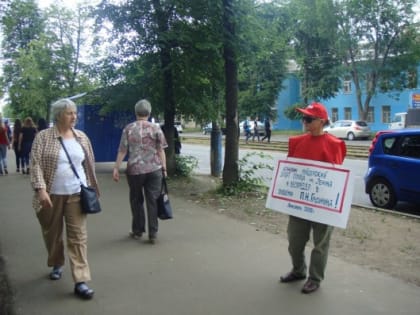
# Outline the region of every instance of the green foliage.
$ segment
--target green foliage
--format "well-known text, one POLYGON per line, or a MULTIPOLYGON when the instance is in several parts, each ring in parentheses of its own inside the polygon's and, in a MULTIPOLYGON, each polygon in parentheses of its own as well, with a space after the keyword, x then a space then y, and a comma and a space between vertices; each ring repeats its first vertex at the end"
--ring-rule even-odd
POLYGON ((297 120, 301 118, 301 114, 300 114, 295 110, 298 108, 302 108, 306 107, 306 104, 302 103, 296 103, 289 107, 284 110, 284 113, 287 118, 291 120, 297 120))
MULTIPOLYGON (((162 116, 166 109, 171 114, 181 114, 185 117, 195 117, 197 121, 207 121, 211 118, 218 118, 223 108, 223 64, 221 54, 220 8, 203 0, 195 1, 184 1, 176 0, 151 2, 151 1, 140 0, 134 2, 122 3, 114 5, 105 1, 94 11, 98 26, 105 26, 105 20, 112 23, 114 32, 109 37, 109 42, 116 47, 98 67, 102 82, 106 88, 102 90, 102 103, 117 111, 122 106, 133 105, 132 98, 146 97, 152 102, 155 117, 162 116), (166 99, 166 95, 170 95, 171 100, 166 99), (118 93, 106 93, 111 90, 118 93), (123 92, 130 90, 131 94, 123 92)), ((106 39, 100 39, 99 44, 103 45, 106 39)))
POLYGON ((340 56, 336 54, 337 26, 336 10, 333 0, 296 0, 289 3, 289 11, 293 21, 290 25, 291 41, 295 51, 295 60, 299 66, 298 75, 301 81, 303 102, 307 103, 312 100, 333 97, 340 87, 339 72, 339 66, 341 62, 340 56))
POLYGON ((225 185, 220 188, 220 193, 227 196, 244 194, 243 193, 263 191, 267 189, 264 185, 264 176, 260 175, 256 175, 256 171, 260 172, 265 170, 272 171, 274 166, 261 162, 261 160, 271 159, 272 157, 262 152, 248 152, 243 158, 239 160, 239 180, 231 185, 225 185))
POLYGON ((413 22, 414 18, 413 6, 416 0, 398 0, 394 1, 378 0, 359 1, 355 0, 345 0, 337 3, 338 9, 341 13, 338 20, 338 52, 342 57, 345 73, 353 80, 356 91, 356 100, 361 119, 366 119, 372 98, 379 90, 388 91, 395 89, 402 89, 411 83, 407 74, 415 68, 419 60, 420 45, 418 39, 418 26, 413 22))
POLYGON ((192 174, 193 170, 198 166, 198 160, 196 157, 192 156, 176 155, 175 159, 176 163, 175 176, 188 177, 192 174))
POLYGON ((10 109, 15 117, 23 118, 30 115, 36 121, 40 116, 49 120, 49 107, 51 103, 59 98, 72 96, 81 92, 87 92, 92 89, 92 85, 87 77, 86 65, 82 64, 82 48, 86 43, 85 32, 87 20, 87 13, 80 8, 75 11, 52 5, 48 10, 41 11, 33 0, 28 1, 14 0, 11 4, 1 21, 4 28, 5 39, 2 44, 3 48, 3 53, 7 61, 3 69, 5 76, 3 87, 8 93, 10 109))
POLYGON ((239 116, 244 117, 248 116, 273 117, 272 109, 274 106, 277 95, 286 72, 286 62, 288 54, 290 50, 287 46, 288 37, 286 32, 288 19, 285 9, 274 2, 248 5, 244 4, 238 14, 239 24, 238 30, 239 46, 238 54, 239 68, 238 66, 239 96, 238 102, 239 108, 239 116))
POLYGON ((13 0, 6 8, 0 22, 3 37, 2 46, 2 53, 4 60, 3 71, 4 77, 1 83, 1 89, 9 94, 10 104, 10 111, 13 113, 26 114, 25 110, 26 102, 32 98, 23 92, 31 82, 23 78, 23 69, 19 62, 22 62, 21 55, 26 53, 30 48, 33 41, 37 40, 41 37, 45 25, 45 21, 39 8, 34 0, 22 1, 24 0, 13 0))

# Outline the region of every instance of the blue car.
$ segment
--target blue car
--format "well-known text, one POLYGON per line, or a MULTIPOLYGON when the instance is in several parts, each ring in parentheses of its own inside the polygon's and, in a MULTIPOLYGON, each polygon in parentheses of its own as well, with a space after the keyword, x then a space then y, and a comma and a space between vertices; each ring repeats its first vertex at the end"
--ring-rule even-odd
POLYGON ((365 182, 365 192, 368 194, 373 205, 380 208, 393 209, 398 201, 407 202, 415 204, 420 204, 420 129, 404 129, 400 130, 390 130, 378 132, 372 142, 368 162, 368 170, 364 178, 365 182))

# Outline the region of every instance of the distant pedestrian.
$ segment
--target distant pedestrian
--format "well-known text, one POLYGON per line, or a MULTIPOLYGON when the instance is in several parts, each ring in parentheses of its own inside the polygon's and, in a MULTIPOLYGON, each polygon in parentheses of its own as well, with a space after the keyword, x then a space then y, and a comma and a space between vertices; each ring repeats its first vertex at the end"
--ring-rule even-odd
POLYGON ((49 127, 47 122, 45 118, 39 118, 38 122, 37 123, 37 128, 38 132, 48 128, 49 127))
MULTIPOLYGON (((280 281, 284 283, 293 282, 306 279, 308 270, 305 260, 305 247, 310 238, 311 229, 313 234, 313 241, 314 245, 311 253, 309 269, 309 276, 302 289, 302 293, 308 294, 314 292, 320 287, 320 283, 324 278, 328 255, 329 245, 333 227, 328 225, 292 216, 289 216, 288 228, 287 228, 289 244, 288 248, 291 258, 293 267, 291 271, 280 277, 280 281)), ((302 135, 289 138, 289 142, 288 157, 299 158, 332 163, 335 164, 342 164, 346 154, 346 147, 343 141, 323 131, 324 126, 329 124, 328 114, 324 106, 320 103, 312 103, 304 109, 298 108, 297 110, 303 115, 302 120, 306 133, 302 135)))
POLYGON ((253 124, 254 124, 253 134, 253 138, 252 141, 254 142, 255 137, 257 137, 258 142, 260 142, 260 138, 258 124, 258 117, 255 117, 253 124))
POLYGON ((24 169, 24 165, 23 161, 19 147, 19 138, 22 126, 22 123, 20 119, 15 119, 12 135, 12 147, 15 153, 16 170, 19 174, 21 167, 23 171, 24 169))
POLYGON ((7 150, 10 149, 10 143, 7 128, 2 119, 0 117, 0 175, 6 174, 5 175, 9 174, 8 173, 7 162, 7 150))
POLYGON ((266 138, 269 144, 270 143, 271 135, 271 126, 270 119, 267 117, 264 122, 265 134, 261 141, 262 143, 266 138))
POLYGON ((146 231, 145 227, 146 223, 144 201, 146 201, 148 232, 149 242, 153 244, 157 238, 158 228, 157 205, 156 201, 161 192, 162 182, 162 177, 166 175, 166 158, 164 149, 168 146, 163 132, 159 126, 147 120, 152 110, 150 102, 143 99, 136 103, 134 109, 136 116, 136 121, 128 124, 123 130, 113 172, 113 180, 118 182, 120 178, 119 169, 126 155, 128 155, 126 174, 129 187, 129 197, 132 215, 132 220, 130 236, 135 239, 140 239, 146 231))
POLYGON ((8 138, 10 143, 11 143, 12 137, 12 131, 10 126, 9 121, 10 120, 6 119, 4 121, 5 128, 6 126, 7 134, 8 138))
POLYGON ((77 107, 70 99, 61 99, 52 104, 51 109, 54 122, 54 127, 39 132, 34 140, 31 155, 31 183, 35 193, 33 201, 33 206, 42 229, 42 233, 48 253, 47 265, 52 268, 49 277, 52 281, 61 279, 65 260, 65 248, 67 250, 74 287, 74 294, 81 299, 91 299, 95 292, 87 286, 86 282, 91 280, 91 275, 87 257, 87 215, 82 212, 80 200, 80 187, 81 183, 95 188, 99 195, 95 172, 94 155, 90 141, 84 132, 74 129, 77 117, 77 107), (69 159, 64 151, 65 147, 80 178, 76 177, 70 165, 69 159), (66 243, 63 242, 63 236, 66 236, 66 243))
POLYGON ((22 174, 29 174, 30 170, 29 164, 30 162, 30 154, 32 146, 37 130, 35 126, 31 117, 26 117, 24 123, 21 129, 19 137, 19 149, 23 163, 22 168, 22 174), (24 170, 26 166, 26 171, 24 170))
POLYGON ((250 137, 251 139, 251 130, 250 119, 251 118, 247 117, 243 124, 243 128, 245 136, 245 141, 247 144, 250 137))

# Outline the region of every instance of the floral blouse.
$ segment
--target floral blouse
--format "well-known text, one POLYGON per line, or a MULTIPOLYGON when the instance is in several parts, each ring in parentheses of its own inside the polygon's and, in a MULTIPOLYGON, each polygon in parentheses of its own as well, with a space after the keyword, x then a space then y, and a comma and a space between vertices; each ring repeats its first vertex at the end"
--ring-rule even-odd
POLYGON ((146 174, 161 169, 162 165, 158 152, 164 149, 168 146, 164 135, 160 127, 150 122, 140 120, 129 124, 123 130, 119 147, 119 152, 128 152, 127 170, 127 174, 132 175, 146 174))

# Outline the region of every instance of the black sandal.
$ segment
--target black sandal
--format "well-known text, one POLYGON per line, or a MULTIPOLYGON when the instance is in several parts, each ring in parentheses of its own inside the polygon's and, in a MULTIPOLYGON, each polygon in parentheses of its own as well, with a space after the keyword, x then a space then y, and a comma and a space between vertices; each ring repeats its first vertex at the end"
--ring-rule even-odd
POLYGON ((76 283, 74 290, 75 295, 83 299, 87 300, 92 299, 93 295, 94 295, 94 291, 87 286, 85 282, 79 282, 81 283, 76 283))

